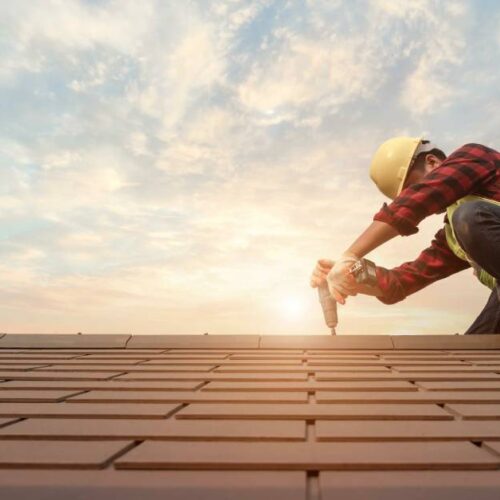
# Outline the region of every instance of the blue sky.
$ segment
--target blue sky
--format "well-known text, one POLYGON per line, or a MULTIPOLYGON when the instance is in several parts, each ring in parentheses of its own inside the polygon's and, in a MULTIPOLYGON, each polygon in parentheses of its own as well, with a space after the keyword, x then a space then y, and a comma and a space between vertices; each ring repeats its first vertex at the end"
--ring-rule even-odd
MULTIPOLYGON (((336 258, 370 222, 385 200, 368 178, 369 160, 379 143, 395 135, 427 136, 449 153, 466 142, 479 142, 498 149, 500 124, 500 5, 494 1, 375 0, 371 1, 117 1, 5 1, 0 4, 0 117, 0 330, 10 332, 180 333, 326 334, 316 292, 309 287, 309 276, 318 258, 336 258)), ((484 305, 489 292, 466 271, 431 286, 397 304, 387 307, 371 297, 353 297, 340 310, 339 333, 452 333, 464 331, 484 305)), ((442 225, 442 215, 425 219, 417 235, 393 240, 369 256, 379 264, 389 268, 416 257, 442 225)))

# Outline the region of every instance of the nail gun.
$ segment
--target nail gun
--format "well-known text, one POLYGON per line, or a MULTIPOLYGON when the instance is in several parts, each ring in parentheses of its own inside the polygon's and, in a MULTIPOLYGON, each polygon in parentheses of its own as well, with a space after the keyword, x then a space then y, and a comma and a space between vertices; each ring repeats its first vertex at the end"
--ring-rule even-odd
MULTIPOLYGON (((354 276, 354 277, 359 286, 359 292, 370 295, 377 295, 381 293, 377 286, 376 267, 372 261, 363 258, 356 262, 349 268, 348 273, 354 276)), ((337 303, 330 293, 326 280, 318 289, 319 300, 321 304, 326 324, 331 330, 332 335, 336 335, 336 328, 338 324, 337 303)))

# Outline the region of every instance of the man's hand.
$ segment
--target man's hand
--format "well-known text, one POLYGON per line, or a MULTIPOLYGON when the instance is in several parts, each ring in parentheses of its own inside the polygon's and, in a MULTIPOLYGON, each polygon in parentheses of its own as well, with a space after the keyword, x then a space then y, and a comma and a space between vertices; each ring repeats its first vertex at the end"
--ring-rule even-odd
POLYGON ((326 278, 330 293, 334 297, 336 301, 342 304, 345 304, 345 297, 349 295, 357 295, 357 284, 355 278, 349 272, 349 270, 355 262, 359 260, 357 256, 353 254, 345 253, 332 267, 328 273, 326 278))
POLYGON ((314 288, 321 286, 327 281, 330 293, 335 300, 341 304, 345 304, 345 299, 347 295, 357 295, 355 278, 347 273, 352 264, 358 260, 355 256, 345 255, 338 262, 328 259, 322 259, 318 260, 317 264, 311 276, 310 286, 314 288))
POLYGON ((310 286, 314 288, 321 286, 322 284, 326 282, 326 278, 330 270, 331 270, 335 263, 333 260, 327 259, 318 260, 315 268, 311 276, 310 282, 310 286))

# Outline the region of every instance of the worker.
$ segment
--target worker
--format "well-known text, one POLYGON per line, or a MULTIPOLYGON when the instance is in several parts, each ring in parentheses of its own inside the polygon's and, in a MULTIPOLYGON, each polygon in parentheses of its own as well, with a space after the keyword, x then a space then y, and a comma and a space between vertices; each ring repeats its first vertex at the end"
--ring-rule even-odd
POLYGON ((343 305, 347 297, 363 292, 349 271, 350 267, 372 251, 398 235, 405 236, 416 233, 418 224, 429 215, 446 212, 443 227, 437 231, 430 245, 415 259, 392 269, 376 266, 376 284, 374 294, 384 304, 396 303, 434 282, 471 267, 481 283, 492 290, 483 310, 464 334, 500 333, 500 153, 483 145, 470 143, 459 148, 447 157, 443 151, 429 141, 419 137, 395 137, 384 142, 374 154, 370 167, 370 176, 381 192, 393 201, 389 204, 384 203, 372 222, 337 260, 320 259, 313 270, 310 285, 316 287, 327 281, 330 294, 343 305))

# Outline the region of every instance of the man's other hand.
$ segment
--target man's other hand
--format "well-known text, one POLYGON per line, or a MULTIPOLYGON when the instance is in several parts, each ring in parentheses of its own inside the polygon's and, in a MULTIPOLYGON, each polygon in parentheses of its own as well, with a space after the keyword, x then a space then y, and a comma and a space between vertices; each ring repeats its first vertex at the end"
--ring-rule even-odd
POLYGON ((316 267, 313 270, 310 281, 310 286, 314 288, 321 286, 322 284, 326 282, 326 278, 330 270, 331 270, 335 263, 333 260, 327 259, 321 259, 317 261, 316 267))
POLYGON ((355 279, 349 271, 353 264, 359 260, 355 255, 349 254, 344 254, 340 259, 336 261, 328 273, 326 278, 330 293, 334 297, 336 301, 342 304, 345 304, 345 297, 349 295, 353 296, 357 295, 357 284, 355 279))

